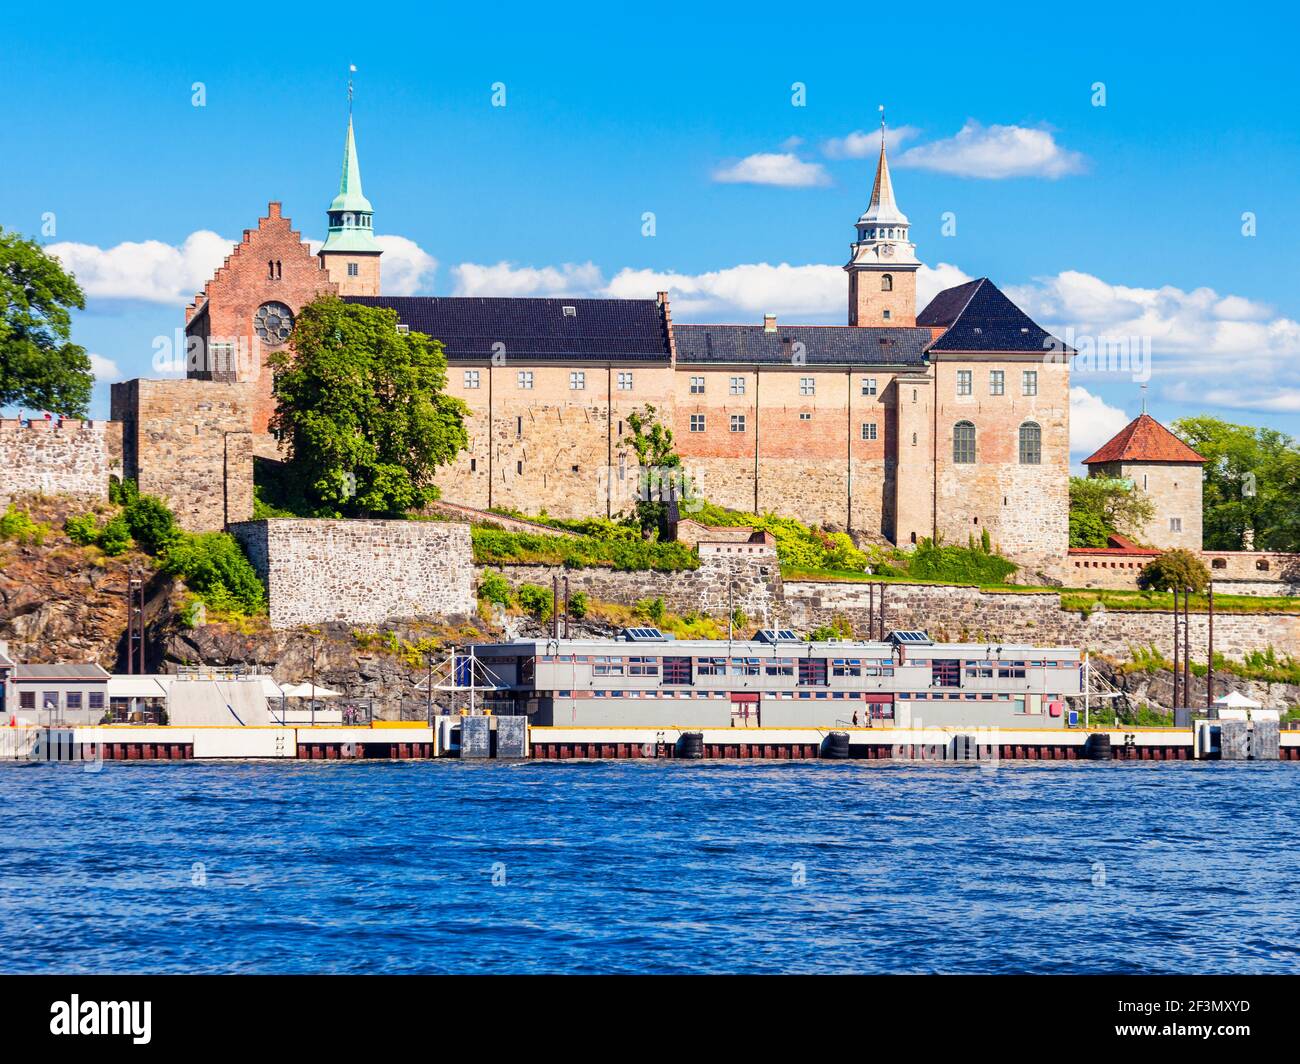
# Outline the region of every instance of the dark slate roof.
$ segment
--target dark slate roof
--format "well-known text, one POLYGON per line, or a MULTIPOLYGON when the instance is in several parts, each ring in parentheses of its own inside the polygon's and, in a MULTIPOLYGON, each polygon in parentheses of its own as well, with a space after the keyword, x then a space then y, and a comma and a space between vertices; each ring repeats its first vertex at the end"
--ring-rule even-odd
POLYGON ((929 328, 778 325, 775 331, 768 332, 763 325, 701 325, 673 324, 678 364, 730 363, 741 364, 789 364, 792 356, 788 344, 803 343, 807 364, 814 365, 922 366, 932 334, 929 328))
POLYGON ((645 362, 670 360, 664 309, 654 300, 554 298, 349 296, 347 302, 394 309, 400 322, 443 343, 448 360, 490 360, 496 343, 504 343, 507 362, 584 361, 645 362), (564 313, 565 306, 575 308, 572 316, 564 313))
POLYGON ((1059 351, 1070 355, 1074 352, 1034 322, 987 278, 981 278, 940 292, 917 317, 918 326, 943 327, 946 331, 929 346, 931 352, 1005 352, 1010 353, 1059 351))

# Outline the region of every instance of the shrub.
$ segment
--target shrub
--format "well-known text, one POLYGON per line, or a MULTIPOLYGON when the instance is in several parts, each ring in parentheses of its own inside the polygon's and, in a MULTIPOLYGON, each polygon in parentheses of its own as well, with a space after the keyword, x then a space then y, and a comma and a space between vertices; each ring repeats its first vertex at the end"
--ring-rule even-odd
POLYGON ((560 537, 537 533, 511 532, 488 526, 477 526, 471 529, 475 563, 487 565, 520 564, 559 564, 569 568, 604 567, 632 571, 642 570, 675 571, 698 568, 698 559, 693 550, 679 543, 654 543, 641 540, 560 537))
POLYGON ((941 545, 926 537, 918 545, 907 566, 908 574, 915 578, 946 583, 983 585, 1004 583, 1018 568, 1015 564, 997 554, 986 551, 980 546, 966 548, 941 545))
POLYGON ((662 597, 639 599, 635 607, 635 613, 659 626, 663 623, 666 613, 666 606, 662 597))
POLYGON ((119 514, 108 521, 104 527, 99 532, 97 544, 104 553, 110 556, 117 556, 123 554, 133 546, 133 541, 128 523, 124 515, 119 514))
POLYGON ((524 582, 517 590, 517 597, 520 607, 541 622, 547 621, 552 616, 553 601, 552 592, 548 589, 538 585, 524 582))
POLYGON ((97 517, 92 512, 83 515, 69 517, 65 522, 64 531, 74 543, 85 546, 98 544, 101 531, 97 517))
POLYGON ((131 535, 147 551, 157 554, 167 549, 181 534, 170 509, 160 500, 152 496, 138 495, 126 506, 123 514, 131 535))
POLYGON ((180 577, 189 588, 213 608, 243 613, 259 613, 266 609, 266 591, 252 566, 233 537, 226 533, 212 532, 197 534, 184 534, 169 547, 162 561, 162 571, 180 577))
POLYGON ((576 620, 582 620, 587 616, 589 609, 589 602, 587 594, 581 591, 573 593, 570 597, 569 602, 569 613, 572 618, 576 620))
POLYGON ((1176 588, 1180 590, 1189 588, 1194 592, 1202 591, 1210 582, 1210 573, 1204 563, 1195 555, 1185 549, 1173 549, 1154 559, 1143 568, 1138 579, 1139 588, 1164 591, 1176 588))
POLYGON ((50 529, 49 525, 34 520, 27 511, 21 510, 11 503, 4 514, 0 516, 0 540, 13 540, 23 545, 42 545, 50 529))
POLYGON ((511 603, 513 597, 510 585, 504 576, 499 573, 488 571, 481 579, 478 588, 478 597, 488 602, 507 608, 511 603))

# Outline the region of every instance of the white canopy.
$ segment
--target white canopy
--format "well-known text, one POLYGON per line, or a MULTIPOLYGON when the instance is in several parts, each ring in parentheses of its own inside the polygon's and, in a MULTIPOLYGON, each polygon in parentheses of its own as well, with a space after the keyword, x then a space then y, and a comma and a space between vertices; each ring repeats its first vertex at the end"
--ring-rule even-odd
POLYGON ((1215 700, 1214 704, 1231 708, 1257 708, 1261 707, 1261 703, 1245 696, 1236 691, 1232 692, 1215 700))
POLYGON ((164 698, 167 694, 167 685, 160 683, 158 679, 149 675, 128 675, 111 675, 106 683, 109 698, 164 698))
POLYGON ((286 697, 295 698, 302 698, 325 699, 342 697, 341 693, 308 683, 290 684, 282 685, 281 690, 286 697))

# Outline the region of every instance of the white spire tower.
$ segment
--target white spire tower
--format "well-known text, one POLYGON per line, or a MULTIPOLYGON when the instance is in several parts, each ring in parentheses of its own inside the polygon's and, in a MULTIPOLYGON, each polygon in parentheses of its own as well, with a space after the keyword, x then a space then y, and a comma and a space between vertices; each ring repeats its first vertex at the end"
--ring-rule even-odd
POLYGON ((913 326, 915 322, 915 274, 920 264, 915 254, 915 245, 909 241, 910 222, 897 206, 887 158, 884 109, 881 105, 881 146, 869 206, 856 222, 857 240, 851 244, 851 258, 844 268, 849 275, 849 324, 857 326, 913 326))

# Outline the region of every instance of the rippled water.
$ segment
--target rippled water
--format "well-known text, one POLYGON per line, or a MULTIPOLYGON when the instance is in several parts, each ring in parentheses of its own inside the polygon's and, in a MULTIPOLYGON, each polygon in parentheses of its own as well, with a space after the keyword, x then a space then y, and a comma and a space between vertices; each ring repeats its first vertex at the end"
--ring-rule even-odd
POLYGON ((1300 857, 1293 845, 1300 767, 1281 764, 1090 764, 917 767, 860 763, 407 763, 109 764, 97 775, 74 765, 0 765, 0 968, 6 971, 431 972, 1189 971, 1289 972, 1297 969, 1300 857))

